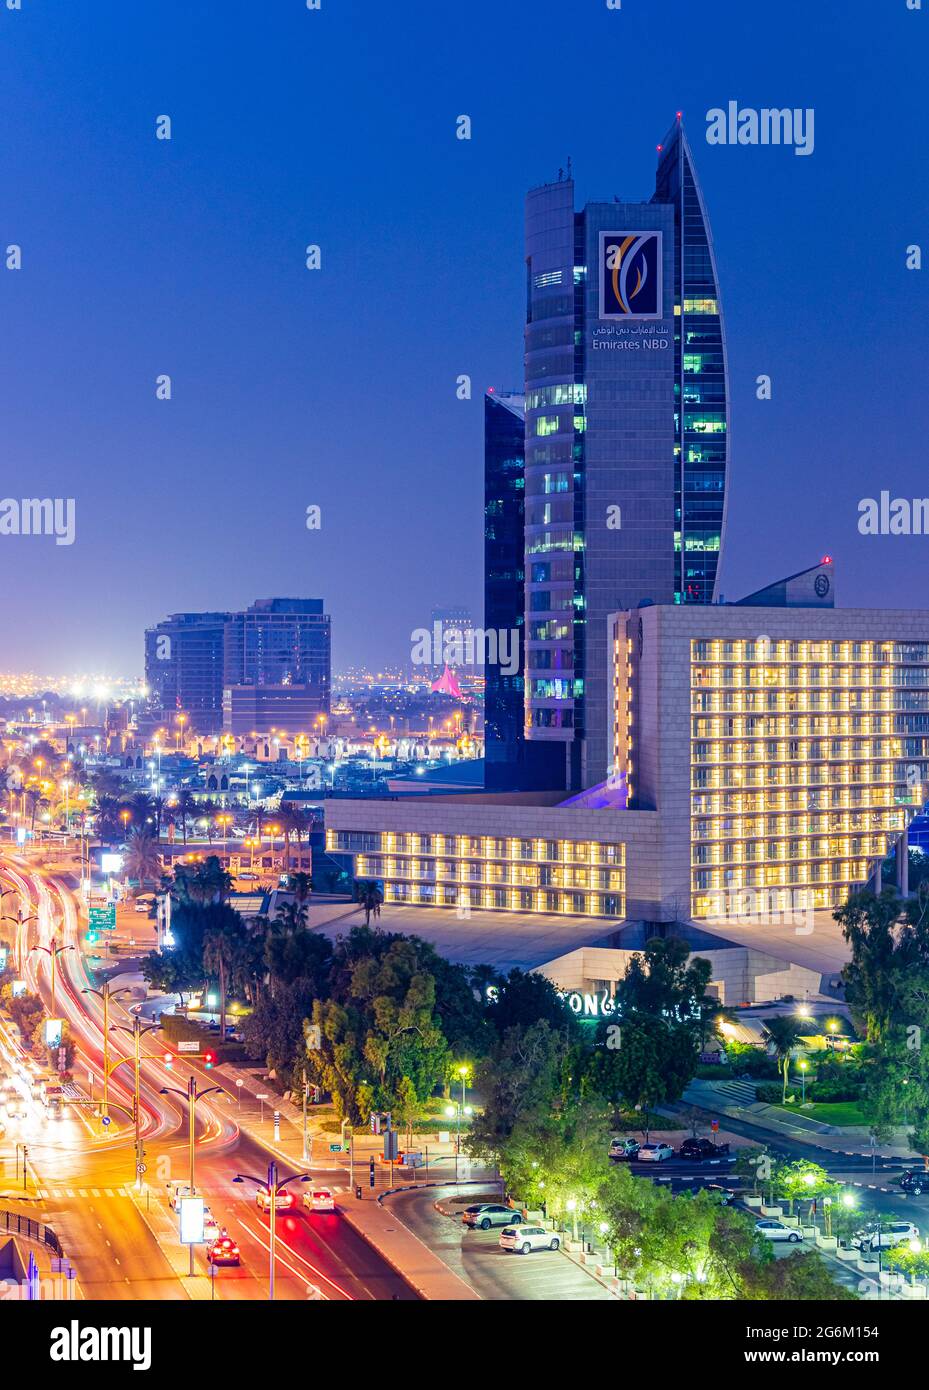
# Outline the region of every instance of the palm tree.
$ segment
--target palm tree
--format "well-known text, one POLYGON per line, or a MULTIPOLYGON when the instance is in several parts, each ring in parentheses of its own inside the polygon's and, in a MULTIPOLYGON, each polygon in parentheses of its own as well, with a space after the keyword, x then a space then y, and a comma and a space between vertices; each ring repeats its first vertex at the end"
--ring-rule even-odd
POLYGON ((142 890, 149 881, 157 882, 161 867, 161 860, 157 845, 152 836, 143 830, 136 829, 131 832, 127 842, 125 866, 127 877, 136 879, 142 890))
POLYGON ((187 819, 194 814, 196 807, 196 802, 191 790, 181 790, 177 795, 175 813, 181 825, 184 846, 187 844, 187 819))
POLYGON ((294 893, 296 903, 302 906, 309 900, 311 889, 311 877, 303 871, 290 875, 290 886, 294 893))
POLYGON ((278 813, 277 820, 283 832, 284 840, 284 866, 285 872, 289 872, 290 864, 290 834, 296 834, 298 838, 302 827, 302 815, 292 807, 284 806, 278 813))
POLYGON ((364 881, 357 881, 355 887, 356 900, 365 910, 365 926, 369 925, 372 912, 377 916, 383 899, 383 894, 375 883, 364 881))
POLYGON ((786 1102, 786 1095, 791 1054, 796 1044, 799 1033, 797 1021, 788 1016, 776 1016, 765 1021, 763 1025, 763 1035, 767 1044, 777 1057, 779 1069, 783 1070, 783 1098, 786 1102))
POLYGON ((227 971, 236 969, 241 947, 241 938, 229 933, 221 927, 209 927, 204 935, 203 950, 203 961, 204 969, 218 976, 220 992, 220 1039, 225 1041, 226 989, 227 971))

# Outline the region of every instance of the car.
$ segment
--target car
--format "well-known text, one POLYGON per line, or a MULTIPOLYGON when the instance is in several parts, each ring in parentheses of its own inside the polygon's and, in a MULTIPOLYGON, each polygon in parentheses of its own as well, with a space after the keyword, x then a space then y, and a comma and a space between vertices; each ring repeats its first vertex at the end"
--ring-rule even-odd
POLYGON ((133 908, 134 912, 140 914, 144 913, 149 915, 150 909, 149 904, 141 902, 136 902, 133 908))
MULTIPOLYGON (((275 1211, 292 1210, 295 1199, 292 1192, 285 1190, 277 1192, 274 1202, 275 1211)), ((256 1202, 260 1210, 271 1210, 272 1200, 270 1192, 266 1187, 259 1187, 256 1194, 256 1202)))
POLYGON ((730 1205, 735 1199, 736 1194, 733 1190, 718 1183, 705 1183, 700 1190, 707 1192, 719 1199, 722 1205, 730 1205))
POLYGON ((782 1221, 767 1219, 756 1221, 755 1226, 756 1234, 773 1241, 786 1241, 792 1243, 797 1243, 803 1240, 803 1234, 799 1229, 787 1226, 782 1221))
POLYGON ((247 872, 239 872, 237 875, 238 880, 245 882, 254 882, 258 881, 260 876, 257 873, 245 871, 247 872))
POLYGON ((209 1251, 208 1262, 214 1265, 225 1265, 240 1266, 241 1260, 238 1244, 224 1232, 214 1242, 209 1251))
POLYGON ((27 1111, 25 1103, 21 1095, 18 1092, 8 1091, 5 1097, 5 1112, 8 1118, 12 1120, 21 1120, 26 1118, 27 1111))
POLYGON ((179 1212, 181 1199, 191 1195, 191 1190, 189 1185, 176 1182, 170 1182, 166 1185, 169 1193, 169 1201, 173 1211, 179 1212))
POLYGON ((509 1207, 501 1204, 482 1203, 472 1205, 465 1208, 462 1214, 462 1223, 473 1228, 488 1230, 493 1226, 520 1225, 523 1219, 509 1207))
POLYGON ((204 1206, 204 1237, 207 1242, 212 1241, 216 1241, 220 1238, 221 1232, 218 1224, 209 1207, 204 1206))
POLYGON ((670 1144, 663 1142, 653 1143, 649 1142, 640 1146, 637 1156, 638 1161, 653 1162, 660 1162, 672 1158, 674 1150, 670 1144))
POLYGON ((904 1191, 913 1196, 920 1196, 925 1191, 929 1191, 929 1174, 924 1170, 905 1170, 901 1176, 900 1183, 904 1191))
POLYGON ((608 1154, 611 1161, 630 1161, 636 1158, 641 1150, 638 1141, 626 1138, 613 1138, 610 1143, 608 1154))
POLYGON ((504 1228, 499 1238, 498 1244, 503 1250, 515 1253, 528 1254, 536 1250, 546 1249, 556 1251, 560 1248, 560 1237, 543 1227, 524 1223, 514 1223, 504 1228))
POLYGON ((729 1143, 718 1145, 705 1137, 685 1139, 680 1146, 679 1153, 681 1158, 691 1161, 703 1161, 704 1159, 721 1158, 729 1155, 729 1143))
POLYGON ((308 1210, 332 1212, 336 1209, 332 1193, 328 1188, 318 1188, 303 1193, 303 1204, 308 1210))
POLYGON ((913 1222, 890 1222, 879 1227, 870 1227, 857 1233, 852 1239, 852 1246, 859 1249, 872 1252, 882 1249, 889 1249, 913 1240, 918 1240, 920 1235, 919 1229, 913 1222))

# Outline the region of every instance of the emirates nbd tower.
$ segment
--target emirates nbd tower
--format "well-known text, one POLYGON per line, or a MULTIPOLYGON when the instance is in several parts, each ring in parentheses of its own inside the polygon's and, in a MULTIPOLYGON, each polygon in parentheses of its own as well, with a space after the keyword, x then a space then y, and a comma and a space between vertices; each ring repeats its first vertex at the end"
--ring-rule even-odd
POLYGON ((725 517, 729 415, 725 336, 713 245, 706 209, 680 118, 659 150, 655 192, 648 202, 591 202, 577 212, 571 177, 533 189, 526 199, 527 318, 525 336, 525 736, 549 786, 582 791, 608 779, 610 771, 610 614, 646 603, 708 604, 714 602, 725 517))

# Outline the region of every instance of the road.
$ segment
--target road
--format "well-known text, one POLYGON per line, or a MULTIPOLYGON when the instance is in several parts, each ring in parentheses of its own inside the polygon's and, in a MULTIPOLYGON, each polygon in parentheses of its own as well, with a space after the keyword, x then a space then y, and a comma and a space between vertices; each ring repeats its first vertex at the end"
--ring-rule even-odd
MULTIPOLYGON (((465 1229, 461 1221, 436 1210, 435 1202, 459 1211, 466 1203, 456 1186, 441 1187, 396 1193, 385 1199, 385 1205, 456 1273, 467 1282, 485 1299, 523 1301, 610 1300, 614 1297, 588 1273, 576 1265, 561 1252, 539 1251, 525 1256, 502 1251, 498 1245, 500 1229, 485 1231, 465 1229)), ((488 1187, 487 1193, 468 1191, 466 1201, 499 1200, 499 1194, 488 1187)))
MULTIPOLYGON (((234 1184, 236 1173, 266 1176, 269 1154, 239 1128, 234 1116, 234 1096, 198 1061, 168 1068, 153 1034, 142 1039, 140 1076, 141 1128, 147 1167, 142 1191, 135 1182, 134 1128, 131 1121, 133 1064, 118 1066, 110 1081, 111 1125, 104 1130, 90 1107, 66 1106, 61 1118, 49 1118, 40 1102, 30 1101, 23 1119, 5 1119, 6 1133, 0 1141, 0 1201, 53 1227, 77 1269, 82 1295, 90 1299, 263 1299, 269 1297, 269 1216, 256 1208, 254 1183, 234 1184), (194 1281, 187 1274, 188 1253, 178 1245, 177 1218, 168 1205, 167 1181, 188 1179, 186 1101, 161 1092, 163 1087, 185 1089, 189 1074, 196 1075, 198 1089, 218 1088, 197 1104, 196 1185, 219 1225, 238 1241, 242 1266, 218 1269, 210 1281, 203 1248, 196 1250, 194 1281), (16 1144, 30 1148, 26 1190, 16 1178, 16 1144)), ((66 881, 18 858, 0 861, 1 887, 17 896, 23 918, 36 917, 19 929, 17 945, 21 978, 51 1006, 50 957, 33 949, 55 942, 75 948, 58 956, 56 1014, 69 1020, 76 1047, 74 1074, 79 1081, 94 1074, 98 1098, 103 1069, 103 1001, 85 990, 98 987, 84 961, 76 900, 66 881)), ((275 1298, 306 1300, 309 1292, 331 1300, 415 1298, 401 1277, 336 1213, 302 1212, 298 1214, 278 1213, 275 1298)), ((126 996, 109 1000, 110 1064, 132 1051, 132 1039, 115 1028, 132 1026, 132 1001, 126 996)), ((12 1074, 17 1058, 16 1043, 9 1032, 0 1037, 0 1069, 12 1074)), ((333 1177, 331 1169, 309 1168, 316 1181, 333 1177)))

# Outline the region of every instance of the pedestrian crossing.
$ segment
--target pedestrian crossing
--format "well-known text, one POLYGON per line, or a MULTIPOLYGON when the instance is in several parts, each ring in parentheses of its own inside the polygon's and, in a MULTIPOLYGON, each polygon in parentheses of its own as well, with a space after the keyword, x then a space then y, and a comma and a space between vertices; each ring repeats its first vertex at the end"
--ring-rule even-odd
POLYGON ((125 1197, 130 1195, 125 1187, 71 1187, 58 1186, 49 1188, 43 1187, 37 1188, 34 1195, 41 1200, 55 1201, 68 1200, 80 1200, 125 1197))

